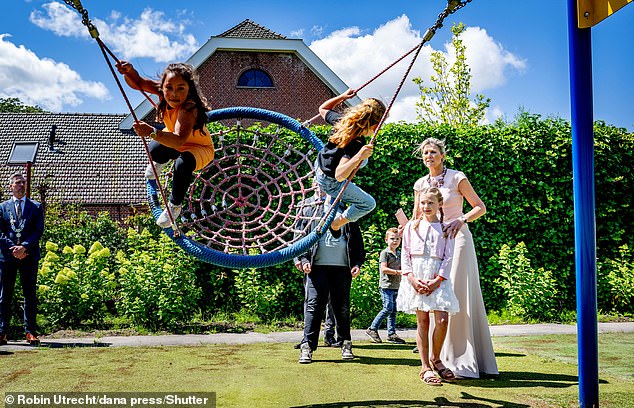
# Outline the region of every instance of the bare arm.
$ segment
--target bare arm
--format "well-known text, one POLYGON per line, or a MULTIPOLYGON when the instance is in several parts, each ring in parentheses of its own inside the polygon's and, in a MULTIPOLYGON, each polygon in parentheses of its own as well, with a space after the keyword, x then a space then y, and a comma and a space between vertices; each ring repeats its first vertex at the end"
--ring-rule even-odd
POLYGON ((459 183, 458 188, 459 192, 463 195, 472 208, 470 211, 465 214, 467 221, 471 222, 482 216, 486 213, 486 209, 485 205, 473 188, 468 179, 464 179, 459 183))
POLYGON ((392 275, 401 275, 401 271, 399 270, 394 269, 390 268, 387 266, 387 262, 381 262, 380 265, 380 271, 385 274, 392 275))
POLYGON ((340 162, 335 171, 335 178, 340 181, 347 179, 356 167, 364 160, 372 155, 373 151, 373 145, 364 145, 359 151, 356 155, 351 158, 342 158, 340 162))
MULTIPOLYGON (((458 188, 459 192, 463 195, 472 207, 473 208, 464 215, 467 222, 473 221, 486 213, 486 208, 483 202, 479 197, 468 180, 469 179, 464 179, 459 183, 458 188)), ((464 224, 463 216, 452 221, 443 228, 446 237, 454 238, 458 233, 464 224)))
POLYGON ((126 61, 121 61, 116 64, 117 71, 123 75, 126 82, 132 89, 140 90, 157 95, 160 94, 160 83, 157 81, 141 77, 138 72, 133 66, 132 64, 126 61))
POLYGON ((322 103, 319 108, 319 112, 324 120, 328 111, 332 110, 344 101, 353 97, 357 94, 353 89, 348 89, 343 93, 328 100, 322 103))
MULTIPOLYGON (((189 138, 193 132, 193 127, 195 123, 197 110, 196 108, 188 111, 185 106, 179 112, 175 127, 174 132, 170 132, 161 130, 156 130, 154 139, 163 145, 174 148, 180 148, 189 138)), ((134 123, 133 127, 136 133, 141 136, 149 136, 156 129, 145 122, 134 123)))

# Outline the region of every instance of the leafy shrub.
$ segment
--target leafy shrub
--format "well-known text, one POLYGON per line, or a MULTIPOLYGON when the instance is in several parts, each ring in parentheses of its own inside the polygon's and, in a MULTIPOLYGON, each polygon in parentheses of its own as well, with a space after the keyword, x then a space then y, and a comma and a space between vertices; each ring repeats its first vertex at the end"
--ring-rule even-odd
POLYGON ((113 254, 119 250, 124 249, 126 244, 125 231, 121 229, 115 221, 111 220, 107 212, 102 212, 95 217, 91 215, 75 206, 62 206, 56 203, 47 205, 45 222, 46 222, 44 233, 42 238, 42 242, 51 241, 56 243, 62 247, 66 246, 73 247, 78 244, 86 246, 98 241, 105 247, 110 249, 113 254))
POLYGON ((94 242, 88 251, 81 245, 77 244, 73 247, 66 246, 60 251, 58 245, 48 240, 46 244, 46 253, 41 263, 38 279, 39 283, 38 294, 40 313, 44 314, 49 324, 56 327, 72 327, 85 321, 89 321, 95 324, 102 320, 106 311, 106 302, 113 299, 116 287, 115 276, 109 268, 110 251, 98 242, 94 242))
POLYGON ((511 314, 528 320, 547 321, 552 320, 557 314, 556 300, 558 292, 551 272, 540 268, 536 270, 531 267, 530 260, 526 257, 527 252, 526 245, 521 241, 513 249, 508 245, 502 245, 498 260, 502 268, 500 284, 506 291, 507 299, 507 309, 511 314))
POLYGON ((168 328, 175 329, 179 322, 186 322, 194 315, 201 290, 195 284, 195 273, 196 265, 192 258, 184 252, 164 233, 155 241, 145 229, 140 234, 132 229, 128 229, 128 241, 129 253, 119 251, 116 256, 119 266, 120 300, 117 310, 135 323, 151 329, 168 328))
POLYGON ((235 270, 235 283, 236 291, 241 302, 241 306, 246 310, 262 318, 271 318, 279 314, 277 308, 277 304, 278 298, 283 289, 282 283, 278 281, 274 283, 270 283, 265 281, 262 276, 262 270, 255 268, 248 268, 244 269, 235 270))
POLYGON ((607 311, 621 313, 634 313, 634 257, 626 244, 619 248, 620 255, 618 259, 608 259, 603 262, 598 262, 597 296, 599 306, 602 310, 607 311))

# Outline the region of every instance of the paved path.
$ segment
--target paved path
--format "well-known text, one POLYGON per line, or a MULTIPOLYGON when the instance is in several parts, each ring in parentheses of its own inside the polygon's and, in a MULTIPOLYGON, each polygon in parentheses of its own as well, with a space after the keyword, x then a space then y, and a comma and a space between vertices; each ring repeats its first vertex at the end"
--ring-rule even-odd
MULTIPOLYGON (((266 342, 285 343, 295 343, 301 341, 302 333, 297 331, 281 332, 261 333, 251 332, 239 334, 231 333, 224 333, 201 335, 192 334, 186 335, 126 336, 67 338, 54 339, 43 337, 41 343, 42 347, 58 348, 67 347, 109 347, 132 346, 168 346, 214 344, 250 344, 266 342)), ((536 324, 534 325, 498 325, 490 327, 492 336, 522 336, 556 334, 576 334, 577 325, 545 324, 536 324)), ((598 323, 598 333, 621 332, 634 332, 634 321, 625 323, 598 323)), ((0 346, 0 354, 4 351, 34 349, 23 341, 10 341, 8 345, 0 346)), ((399 335, 413 344, 415 337, 415 329, 398 331, 399 335)), ((364 330, 352 330, 352 341, 368 340, 364 330)), ((380 332, 382 338, 387 337, 385 330, 380 332)))

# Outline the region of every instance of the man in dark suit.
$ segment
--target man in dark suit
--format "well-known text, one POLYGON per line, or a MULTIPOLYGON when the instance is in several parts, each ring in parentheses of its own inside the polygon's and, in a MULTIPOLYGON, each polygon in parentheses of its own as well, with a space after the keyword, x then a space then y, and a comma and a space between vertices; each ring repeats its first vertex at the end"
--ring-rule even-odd
POLYGON ((25 179, 22 174, 16 173, 11 176, 9 182, 10 191, 13 196, 8 200, 0 204, 0 345, 7 344, 7 336, 11 315, 11 305, 17 274, 19 270, 24 297, 24 320, 27 343, 34 345, 39 345, 36 327, 37 301, 36 295, 38 264, 40 257, 40 247, 39 242, 44 230, 44 214, 41 204, 25 197, 25 179))

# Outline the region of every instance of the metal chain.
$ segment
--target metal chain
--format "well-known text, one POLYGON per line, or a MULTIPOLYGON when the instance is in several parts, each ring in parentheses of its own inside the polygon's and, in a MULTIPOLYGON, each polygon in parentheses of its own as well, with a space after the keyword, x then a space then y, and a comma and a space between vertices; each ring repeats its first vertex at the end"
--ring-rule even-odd
POLYGON ((94 38, 98 38, 99 34, 97 29, 91 21, 89 17, 86 8, 85 10, 79 0, 64 0, 65 3, 77 11, 82 15, 82 24, 88 28, 90 35, 94 38))
POLYGON ((443 23, 445 18, 454 13, 465 6, 473 0, 463 0, 465 1, 457 0, 448 0, 447 6, 438 16, 436 23, 426 31, 422 41, 426 42, 429 41, 433 36, 437 30, 443 27, 443 23))

